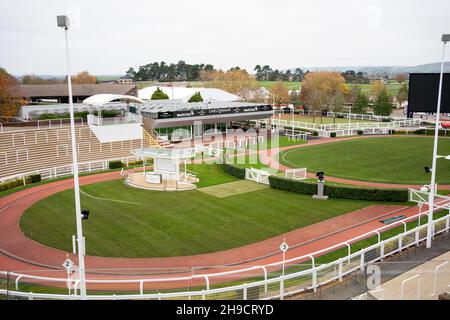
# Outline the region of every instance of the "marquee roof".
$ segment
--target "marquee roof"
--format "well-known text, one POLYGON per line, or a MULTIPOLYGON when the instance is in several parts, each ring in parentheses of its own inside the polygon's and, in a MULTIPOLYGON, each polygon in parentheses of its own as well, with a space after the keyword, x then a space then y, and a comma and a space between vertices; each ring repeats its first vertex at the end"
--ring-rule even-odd
POLYGON ((83 101, 84 104, 101 107, 108 103, 113 102, 111 101, 119 100, 123 102, 127 102, 144 103, 144 101, 136 97, 127 95, 111 94, 96 94, 84 100, 83 101))

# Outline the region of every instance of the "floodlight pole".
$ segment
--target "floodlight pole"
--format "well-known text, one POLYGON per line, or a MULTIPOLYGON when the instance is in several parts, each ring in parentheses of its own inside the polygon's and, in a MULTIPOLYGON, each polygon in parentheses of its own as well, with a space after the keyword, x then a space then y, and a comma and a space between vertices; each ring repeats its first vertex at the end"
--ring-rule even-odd
POLYGON ((428 201, 429 212, 428 216, 427 227, 427 234, 426 247, 429 248, 431 247, 433 227, 434 200, 436 185, 436 177, 437 165, 436 165, 438 146, 438 140, 439 134, 440 120, 441 98, 443 82, 444 63, 445 57, 445 49, 448 41, 443 35, 442 39, 443 43, 443 47, 441 65, 440 78, 438 94, 438 98, 436 116, 435 130, 433 152, 430 189, 428 201))
POLYGON ((86 284, 85 271, 84 254, 85 256, 84 240, 82 228, 81 206, 80 201, 79 179, 78 166, 75 130, 74 113, 71 78, 70 71, 69 44, 68 43, 68 32, 69 26, 68 24, 64 26, 65 34, 66 59, 67 71, 67 77, 69 101, 70 120, 71 130, 72 161, 73 163, 74 191, 75 200, 76 222, 77 233, 78 255, 79 278, 80 284, 80 293, 81 299, 86 299, 86 284))

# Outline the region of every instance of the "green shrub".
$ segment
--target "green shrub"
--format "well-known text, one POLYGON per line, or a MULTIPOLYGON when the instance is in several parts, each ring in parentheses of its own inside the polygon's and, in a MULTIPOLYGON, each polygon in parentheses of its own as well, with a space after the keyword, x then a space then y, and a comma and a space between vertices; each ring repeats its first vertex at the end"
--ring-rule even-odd
MULTIPOLYGON (((136 166, 141 165, 143 164, 143 160, 140 160, 136 161, 130 161, 128 162, 128 166, 136 166)), ((148 164, 148 161, 147 162, 148 164)))
POLYGON ((313 136, 318 136, 318 132, 316 131, 314 131, 313 134, 313 136))
POLYGON ((118 160, 114 160, 116 161, 110 161, 109 164, 109 169, 115 169, 123 167, 122 161, 118 160))
MULTIPOLYGON (((333 186, 325 184, 324 190, 324 194, 332 198, 338 198, 356 200, 376 201, 397 202, 408 202, 408 191, 405 189, 383 189, 361 188, 349 186, 333 186)), ((317 191, 317 185, 314 183, 296 180, 293 180, 275 176, 270 176, 269 178, 270 186, 275 189, 285 190, 303 194, 315 195, 317 191)))
POLYGON ((36 183, 41 181, 41 175, 39 174, 34 174, 32 175, 31 175, 27 178, 30 178, 31 182, 30 180, 30 183, 36 183))
POLYGON ((364 131, 362 130, 358 130, 357 133, 359 135, 363 135, 364 133, 364 131))
POLYGON ((245 168, 242 168, 238 167, 228 164, 222 164, 222 167, 225 172, 240 179, 245 179, 245 168))
POLYGON ((25 185, 23 179, 15 179, 17 180, 13 180, 5 182, 0 184, 0 191, 4 191, 15 188, 16 187, 25 185))
POLYGON ((336 132, 331 132, 330 135, 330 137, 335 138, 336 136, 336 132))

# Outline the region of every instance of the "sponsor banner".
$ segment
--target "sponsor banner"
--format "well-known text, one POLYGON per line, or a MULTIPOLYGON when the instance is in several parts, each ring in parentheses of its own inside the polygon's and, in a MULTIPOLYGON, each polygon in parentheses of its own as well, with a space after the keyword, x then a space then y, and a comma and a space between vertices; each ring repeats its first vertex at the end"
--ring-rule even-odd
POLYGON ((182 118, 195 117, 216 115, 229 114, 237 114, 257 112, 266 111, 271 111, 272 107, 269 105, 258 105, 256 106, 244 106, 240 107, 220 108, 208 109, 192 110, 188 110, 169 112, 157 112, 157 119, 182 118))

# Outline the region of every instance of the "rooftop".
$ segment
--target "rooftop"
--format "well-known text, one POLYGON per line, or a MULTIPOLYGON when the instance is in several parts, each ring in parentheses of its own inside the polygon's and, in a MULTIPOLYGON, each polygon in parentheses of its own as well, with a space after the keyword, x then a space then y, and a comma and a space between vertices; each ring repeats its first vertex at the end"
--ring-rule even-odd
MULTIPOLYGON (((135 88, 135 84, 101 83, 99 84, 73 84, 72 87, 74 96, 91 96, 102 93, 126 95, 135 88)), ((68 96, 68 89, 67 84, 46 84, 42 85, 20 85, 19 89, 21 97, 47 97, 54 96, 59 97, 68 96)))

